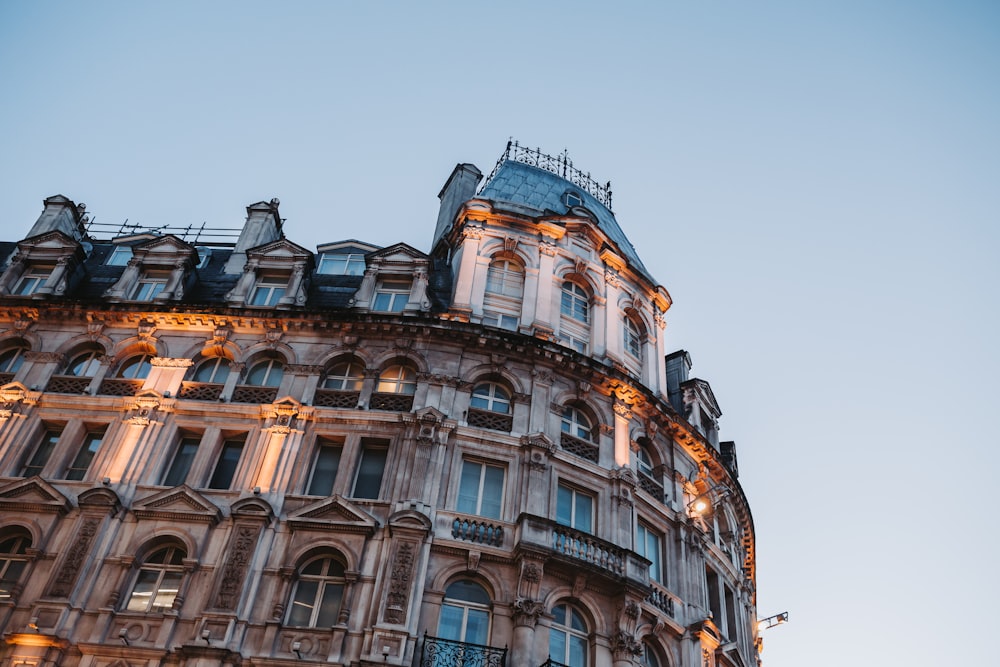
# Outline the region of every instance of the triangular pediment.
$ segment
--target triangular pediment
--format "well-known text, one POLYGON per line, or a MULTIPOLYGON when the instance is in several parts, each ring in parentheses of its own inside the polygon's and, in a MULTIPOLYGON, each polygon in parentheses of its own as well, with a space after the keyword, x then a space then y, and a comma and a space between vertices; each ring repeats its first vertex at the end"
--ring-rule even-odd
POLYGON ((196 249, 191 245, 174 235, 165 235, 137 245, 133 247, 133 256, 142 259, 148 260, 163 256, 190 255, 196 254, 196 249))
POLYGON ((248 257, 262 259, 294 259, 311 258, 313 253, 301 246, 283 238, 264 245, 258 246, 247 251, 248 257))
POLYGON ((82 246, 74 239, 61 231, 54 230, 32 237, 26 238, 18 243, 18 246, 21 251, 51 251, 56 250, 60 251, 75 250, 82 246))
POLYGON ((339 496, 333 496, 302 507, 289 514, 288 521, 293 529, 304 530, 329 530, 341 532, 362 532, 368 534, 373 534, 378 525, 376 520, 370 515, 353 504, 339 496))
POLYGON ((15 481, 0 488, 0 515, 11 516, 18 512, 44 512, 64 514, 72 509, 72 504, 68 498, 38 476, 15 481))
POLYGON ((317 246, 317 253, 344 254, 366 254, 380 250, 382 247, 353 239, 347 239, 347 240, 325 243, 317 246))
POLYGON ((140 518, 166 519, 212 523, 217 523, 221 518, 221 510, 206 498, 186 485, 173 488, 165 490, 148 497, 137 500, 134 505, 134 514, 140 518))
POLYGON ((415 260, 428 260, 428 255, 420 251, 405 243, 398 243, 372 253, 369 260, 377 260, 385 263, 412 262, 415 260))

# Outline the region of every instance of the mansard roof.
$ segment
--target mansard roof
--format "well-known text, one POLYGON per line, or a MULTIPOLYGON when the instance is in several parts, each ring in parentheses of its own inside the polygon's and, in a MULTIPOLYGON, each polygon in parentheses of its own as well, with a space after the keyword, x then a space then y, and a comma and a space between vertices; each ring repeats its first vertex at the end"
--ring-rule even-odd
POLYGON ((479 198, 486 199, 496 204, 510 204, 531 209, 539 214, 549 212, 561 215, 575 215, 565 198, 568 191, 578 195, 583 202, 583 207, 593 214, 597 226, 627 259, 630 265, 652 283, 656 284, 642 263, 636 251, 619 226, 612 212, 585 189, 549 171, 511 159, 503 162, 478 194, 479 198))

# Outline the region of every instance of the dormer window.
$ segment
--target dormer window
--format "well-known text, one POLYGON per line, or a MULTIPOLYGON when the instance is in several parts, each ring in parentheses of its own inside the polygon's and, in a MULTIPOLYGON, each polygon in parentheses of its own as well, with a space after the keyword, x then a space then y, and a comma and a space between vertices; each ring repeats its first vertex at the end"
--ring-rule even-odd
POLYGON ((37 292, 45 283, 51 273, 51 269, 47 267, 30 267, 22 275, 14 289, 13 294, 17 296, 28 296, 37 292))
POLYGON ((132 257, 132 248, 129 246, 118 245, 114 249, 106 261, 106 265, 111 266, 126 266, 132 257))
POLYGON ((583 200, 579 193, 573 192, 567 192, 564 196, 564 200, 568 208, 583 206, 583 200))
POLYGON ((408 302, 411 288, 411 280, 402 278, 385 278, 380 281, 376 289, 372 310, 382 312, 402 312, 408 302))
POLYGON ((316 273, 328 275, 344 275, 359 276, 364 274, 366 266, 364 255, 355 253, 345 254, 322 253, 316 273))
POLYGON ((212 253, 212 249, 204 246, 197 246, 196 249, 198 253, 199 261, 195 268, 202 269, 206 267, 211 259, 212 253))
POLYGON ((169 272, 165 271, 148 271, 143 273, 138 282, 131 300, 138 301, 153 301, 165 288, 170 276, 169 272))
POLYGON ((265 274, 258 277, 250 301, 250 305, 255 306, 275 306, 284 295, 288 284, 288 277, 274 274, 265 274))

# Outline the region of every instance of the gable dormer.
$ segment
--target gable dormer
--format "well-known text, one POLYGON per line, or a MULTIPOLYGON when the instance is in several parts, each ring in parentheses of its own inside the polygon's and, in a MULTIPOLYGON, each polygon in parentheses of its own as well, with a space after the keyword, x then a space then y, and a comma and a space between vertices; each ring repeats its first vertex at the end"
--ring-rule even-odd
POLYGON ((56 230, 27 238, 19 242, 0 278, 0 294, 40 299, 63 296, 70 292, 83 274, 83 265, 86 255, 82 243, 63 232, 56 230))
POLYGON ((195 282, 196 276, 194 269, 198 262, 198 254, 195 248, 173 235, 166 235, 132 246, 131 255, 119 280, 105 292, 105 298, 110 301, 161 302, 179 301, 195 282))
POLYGON ((240 278, 235 287, 226 296, 227 303, 235 307, 253 307, 285 309, 304 306, 306 302, 307 278, 313 266, 313 253, 285 238, 246 251, 247 260, 240 278))
POLYGON ((430 262, 429 256, 404 243, 399 243, 370 254, 367 259, 367 265, 362 283, 355 297, 355 306, 375 312, 390 312, 397 313, 427 311, 430 307, 427 291, 428 277, 430 262))

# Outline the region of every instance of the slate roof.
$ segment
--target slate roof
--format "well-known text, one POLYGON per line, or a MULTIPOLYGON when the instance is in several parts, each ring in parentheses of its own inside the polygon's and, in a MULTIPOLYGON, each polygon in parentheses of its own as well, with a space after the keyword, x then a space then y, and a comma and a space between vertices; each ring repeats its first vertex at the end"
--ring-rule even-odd
POLYGON ((642 263, 636 251, 619 226, 612 212, 587 191, 551 172, 513 160, 507 159, 480 191, 477 197, 497 203, 506 203, 529 207, 541 213, 548 211, 560 215, 566 215, 569 209, 563 196, 570 190, 582 198, 584 208, 592 212, 597 219, 598 228, 607 236, 634 269, 640 272, 651 282, 656 284, 642 263))

